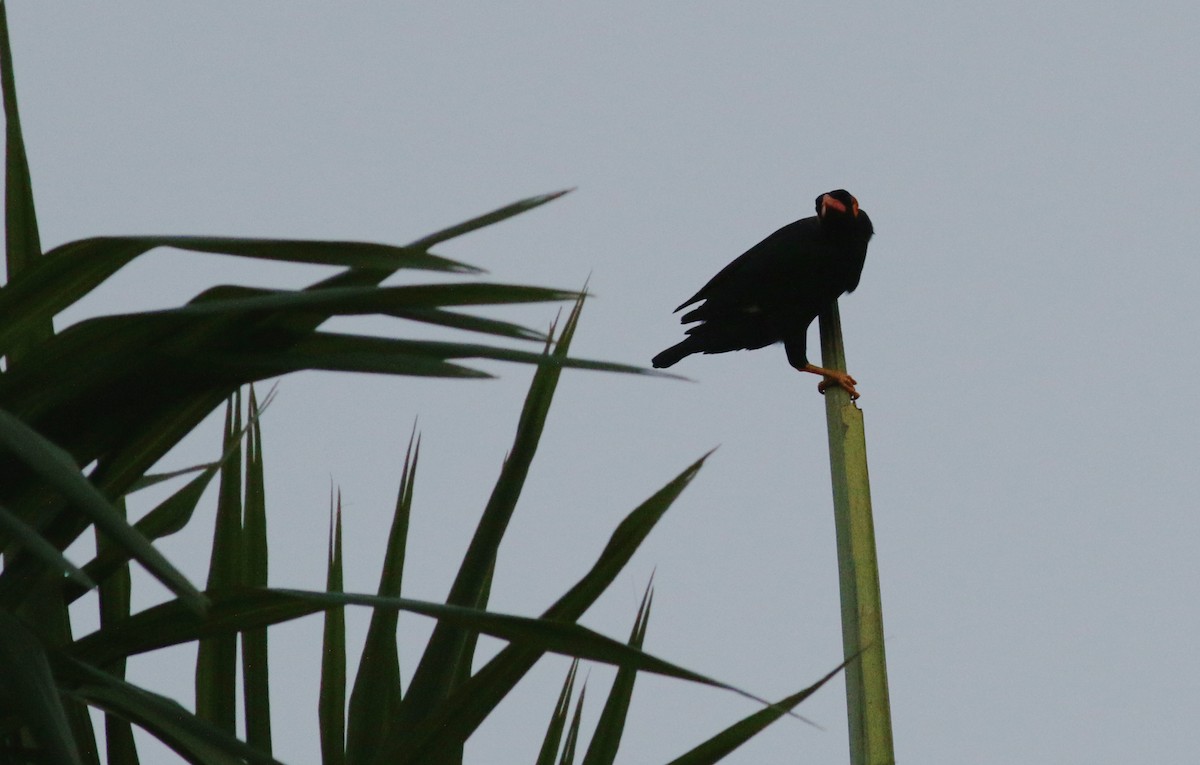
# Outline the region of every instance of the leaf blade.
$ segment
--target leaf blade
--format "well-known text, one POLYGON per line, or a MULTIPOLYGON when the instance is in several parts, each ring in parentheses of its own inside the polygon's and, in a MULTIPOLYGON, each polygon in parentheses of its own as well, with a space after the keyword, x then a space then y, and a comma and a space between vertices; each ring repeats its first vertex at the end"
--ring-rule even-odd
POLYGON ((207 765, 243 765, 247 761, 264 765, 283 765, 275 759, 194 715, 172 700, 128 683, 83 662, 64 657, 56 663, 56 674, 70 684, 69 694, 81 701, 127 720, 149 732, 189 762, 207 765))
MULTIPOLYGON (((437 714, 430 717, 412 730, 407 741, 389 740, 391 754, 408 751, 416 755, 438 751, 449 742, 466 739, 473 732, 545 652, 537 648, 521 645, 508 645, 453 693, 437 714)), ((541 615, 543 619, 573 621, 581 616, 617 576, 669 507, 700 470, 711 452, 699 459, 635 509, 620 523, 591 569, 565 594, 541 615)))
MULTIPOLYGON (((620 744, 636 678, 637 672, 623 667, 618 670, 583 761, 583 765, 613 765, 620 744)), ((627 644, 631 647, 640 650, 643 646, 653 595, 652 587, 648 584, 627 644)))
MULTIPOLYGON (((460 566, 447 600, 449 605, 485 607, 485 587, 490 578, 498 548, 508 525, 532 463, 560 375, 560 368, 547 365, 538 367, 525 400, 512 446, 460 566)), ((411 729, 431 714, 438 702, 450 694, 457 679, 463 675, 462 666, 472 660, 467 654, 473 645, 464 631, 448 623, 438 622, 411 680, 407 696, 382 748, 386 749, 407 738, 411 729)), ((540 359, 560 359, 566 356, 582 306, 582 295, 578 300, 558 340, 547 345, 540 359)))
POLYGON ((480 269, 428 253, 424 249, 365 242, 185 236, 115 236, 90 238, 66 243, 49 251, 35 263, 29 262, 20 282, 12 282, 0 291, 0 314, 10 318, 0 328, 0 354, 14 341, 38 326, 49 323, 54 316, 86 295, 134 259, 160 248, 168 248, 280 261, 345 267, 355 270, 390 273, 405 268, 468 274, 482 273, 480 269))
POLYGON ((755 735, 796 707, 844 669, 850 658, 810 686, 744 718, 720 732, 683 755, 671 761, 668 765, 710 765, 717 762, 739 747, 755 735))
POLYGON ((11 45, 5 7, 0 3, 0 85, 2 85, 6 132, 5 224, 7 257, 7 272, 10 282, 19 279, 42 253, 35 212, 31 178, 21 126, 16 94, 11 45))
POLYGON ((553 712, 535 765, 554 765, 555 756, 559 749, 566 723, 567 716, 570 710, 570 701, 579 663, 578 658, 572 662, 553 712))
MULTIPOLYGON (((251 385, 248 396, 245 483, 243 504, 242 545, 244 560, 243 581, 247 586, 265 588, 268 584, 268 549, 264 467, 260 410, 255 390, 251 385)), ((272 753, 272 745, 268 635, 266 627, 241 632, 243 705, 247 743, 262 752, 272 753)))
MULTIPOLYGON (((208 575, 209 591, 237 588, 242 584, 244 555, 242 527, 242 473, 240 440, 241 424, 241 392, 228 398, 223 433, 223 450, 233 450, 235 455, 221 466, 218 491, 217 512, 208 575)), ((195 669, 195 708, 197 717, 231 735, 236 735, 237 634, 228 632, 199 640, 195 669)))
MULTIPOLYGON (((318 707, 319 730, 323 765, 344 765, 346 758, 346 647, 344 608, 330 608, 325 611, 323 632, 321 674, 318 707)), ((335 507, 331 493, 331 520, 328 551, 326 592, 341 593, 343 588, 341 496, 339 491, 335 507)))
POLYGON ((0 684, 0 706, 9 714, 17 714, 36 739, 48 761, 56 765, 81 765, 80 754, 51 671, 51 667, 42 644, 21 621, 5 610, 0 609, 0 674, 6 681, 0 684))
POLYGON ((43 564, 64 574, 73 582, 86 590, 94 589, 97 585, 85 572, 77 567, 61 553, 58 549, 36 530, 0 504, 0 536, 18 542, 27 554, 39 559, 43 564))
MULTIPOLYGON (((365 765, 376 752, 402 701, 402 694, 397 639, 398 611, 375 610, 371 618, 350 700, 346 760, 351 765, 365 765)), ((402 588, 403 570, 417 465, 419 460, 420 440, 414 429, 405 456, 394 514, 387 542, 384 563, 377 592, 380 597, 399 596, 402 588)))
POLYGON ((69 455, 5 410, 0 409, 0 448, 5 448, 62 496, 116 543, 121 545, 153 575, 194 609, 203 610, 206 601, 198 590, 116 511, 88 480, 83 477, 69 455))

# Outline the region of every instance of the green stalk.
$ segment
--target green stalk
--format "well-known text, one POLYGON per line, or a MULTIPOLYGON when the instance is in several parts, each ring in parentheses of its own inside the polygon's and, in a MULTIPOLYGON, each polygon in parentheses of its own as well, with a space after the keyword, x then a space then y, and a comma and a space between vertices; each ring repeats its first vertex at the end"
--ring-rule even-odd
MULTIPOLYGON (((868 475, 863 414, 844 389, 831 385, 825 394, 839 567, 844 655, 848 661, 846 671, 851 765, 894 765, 894 758, 886 666, 881 600, 868 475)), ((846 364, 837 301, 819 317, 823 367, 845 372, 846 364)))

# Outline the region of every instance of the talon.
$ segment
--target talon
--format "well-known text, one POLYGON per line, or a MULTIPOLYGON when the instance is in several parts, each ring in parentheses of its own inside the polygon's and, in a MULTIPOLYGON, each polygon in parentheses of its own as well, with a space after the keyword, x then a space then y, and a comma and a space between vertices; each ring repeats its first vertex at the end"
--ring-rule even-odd
POLYGON ((818 386, 818 390, 823 394, 832 385, 840 387, 847 391, 850 396, 851 400, 857 400, 860 396, 855 386, 857 381, 848 374, 843 374, 827 375, 818 386))
POLYGON ((852 376, 845 372, 817 367, 807 363, 801 370, 821 375, 823 379, 818 385, 818 391, 823 395, 830 385, 835 385, 846 390, 852 400, 857 400, 860 396, 855 387, 857 382, 852 376))

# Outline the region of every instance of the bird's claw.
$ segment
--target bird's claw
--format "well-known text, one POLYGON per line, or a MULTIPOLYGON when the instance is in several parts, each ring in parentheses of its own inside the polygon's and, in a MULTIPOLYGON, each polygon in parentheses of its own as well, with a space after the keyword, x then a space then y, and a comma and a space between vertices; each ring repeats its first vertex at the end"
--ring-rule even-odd
POLYGON ((857 381, 848 374, 843 372, 837 372, 825 375, 823 380, 818 385, 818 389, 821 394, 825 393, 829 386, 834 385, 843 388, 850 396, 851 400, 857 400, 860 396, 855 387, 857 381))

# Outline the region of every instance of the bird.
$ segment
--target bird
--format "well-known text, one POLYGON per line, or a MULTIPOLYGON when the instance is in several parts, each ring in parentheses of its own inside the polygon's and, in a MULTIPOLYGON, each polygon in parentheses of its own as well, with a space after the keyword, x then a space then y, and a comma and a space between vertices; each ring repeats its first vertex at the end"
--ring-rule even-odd
POLYGON ((842 294, 853 292, 859 283, 869 241, 874 232, 871 219, 849 192, 837 188, 815 198, 816 215, 785 225, 731 262, 674 312, 704 301, 680 318, 682 324, 700 322, 686 329, 687 338, 652 358, 654 368, 668 368, 693 353, 711 354, 760 348, 783 341, 790 366, 800 371, 822 375, 818 390, 823 393, 831 383, 845 389, 853 399, 858 399, 857 381, 846 372, 814 366, 807 360, 807 331, 813 320, 842 294))

